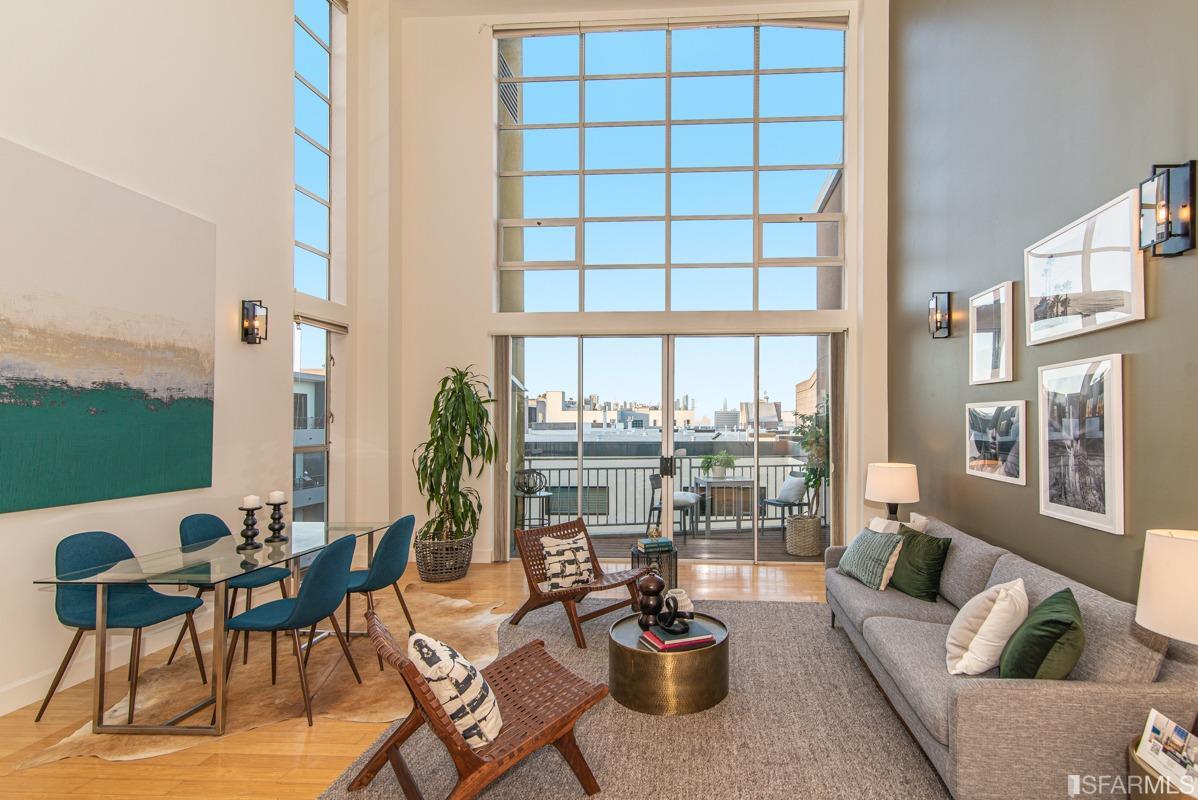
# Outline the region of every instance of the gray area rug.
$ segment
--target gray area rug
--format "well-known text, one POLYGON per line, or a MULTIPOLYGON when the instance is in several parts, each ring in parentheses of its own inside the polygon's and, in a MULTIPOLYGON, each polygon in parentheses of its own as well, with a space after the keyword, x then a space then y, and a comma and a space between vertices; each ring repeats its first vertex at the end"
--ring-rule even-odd
MULTIPOLYGON (((649 716, 630 711, 608 697, 579 721, 577 739, 607 798, 733 798, 859 800, 949 800, 947 791, 860 661, 843 631, 830 629, 828 609, 823 604, 705 601, 696 607, 723 620, 731 628, 730 695, 708 711, 679 717, 649 716)), ((607 629, 618 613, 584 624, 589 648, 575 648, 564 612, 559 606, 532 611, 517 628, 504 623, 499 631, 501 655, 540 637, 554 657, 594 682, 607 680, 607 629)), ((546 747, 527 759, 484 793, 484 798, 586 798, 568 766, 554 748, 546 747)), ((403 755, 427 799, 447 797, 457 775, 446 750, 425 726, 402 747, 403 755)), ((367 789, 350 794, 345 787, 376 747, 372 745, 321 797, 330 800, 404 797, 388 765, 367 789)))

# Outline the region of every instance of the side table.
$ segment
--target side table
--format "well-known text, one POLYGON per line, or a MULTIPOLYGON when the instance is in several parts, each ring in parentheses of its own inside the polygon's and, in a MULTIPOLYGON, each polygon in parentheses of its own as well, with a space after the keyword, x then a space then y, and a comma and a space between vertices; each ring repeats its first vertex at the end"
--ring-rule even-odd
POLYGON ((635 545, 631 545, 631 568, 635 570, 644 567, 650 567, 655 569, 665 582, 667 590, 678 586, 678 577, 677 550, 673 549, 663 552, 646 553, 639 550, 635 545))

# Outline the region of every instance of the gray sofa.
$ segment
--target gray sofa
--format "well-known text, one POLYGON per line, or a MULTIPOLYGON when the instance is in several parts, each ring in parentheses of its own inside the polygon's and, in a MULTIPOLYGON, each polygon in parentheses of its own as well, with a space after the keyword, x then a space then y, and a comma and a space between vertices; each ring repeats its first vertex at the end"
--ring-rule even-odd
POLYGON ((1152 706, 1188 727, 1198 711, 1198 648, 1170 641, 1134 624, 1135 607, 964 533, 936 519, 929 519, 927 534, 951 539, 936 603, 919 600, 892 589, 877 592, 835 570, 845 547, 828 548, 825 555, 827 601, 833 614, 832 624, 843 629, 893 706, 957 800, 995 800, 1066 797, 1068 775, 1126 776, 1126 745, 1140 733, 1152 706), (1079 662, 1066 681, 999 679, 996 670, 979 676, 950 676, 945 665, 947 630, 959 607, 986 587, 1022 577, 1032 607, 1063 587, 1071 588, 1082 612, 1087 645, 1079 662))

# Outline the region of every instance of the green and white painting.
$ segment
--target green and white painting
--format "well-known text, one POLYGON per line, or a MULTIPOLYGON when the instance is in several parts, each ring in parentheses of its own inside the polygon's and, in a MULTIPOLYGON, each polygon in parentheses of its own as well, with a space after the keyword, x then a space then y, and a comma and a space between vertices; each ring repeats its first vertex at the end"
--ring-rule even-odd
POLYGON ((0 175, 5 175, 6 191, 0 194, 0 262, 4 279, 0 299, 0 513, 211 486, 212 469, 214 312, 213 307, 214 226, 198 217, 0 138, 0 175))

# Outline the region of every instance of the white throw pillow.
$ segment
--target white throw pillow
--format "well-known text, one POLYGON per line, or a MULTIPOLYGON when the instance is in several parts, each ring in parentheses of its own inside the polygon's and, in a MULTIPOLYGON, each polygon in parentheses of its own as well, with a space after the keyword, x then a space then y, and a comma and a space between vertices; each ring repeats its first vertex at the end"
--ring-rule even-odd
POLYGON ((546 592, 569 588, 590 583, 594 578, 593 566, 591 561, 590 552, 585 535, 580 534, 572 538, 564 539, 549 536, 541 537, 540 541, 544 552, 546 580, 538 584, 538 588, 546 592))
POLYGON ((1029 603, 1022 578, 990 587, 969 600, 958 612, 949 629, 946 644, 946 664, 950 674, 980 675, 997 666, 1004 648, 1011 636, 1027 618, 1029 603))
POLYGON ((868 526, 870 530, 882 533, 900 533, 900 525, 904 525, 918 532, 925 532, 929 518, 913 513, 907 523, 900 523, 900 521, 884 519, 878 516, 873 517, 868 526))
POLYGON ((920 514, 912 512, 907 526, 919 532, 926 532, 926 529, 929 523, 929 518, 920 514))
POLYGON ((492 743, 499 735, 502 725, 502 720, 494 692, 478 670, 450 646, 425 635, 413 633, 408 640, 408 657, 426 681, 446 713, 471 748, 479 749, 492 743))
POLYGON ((787 477, 783 483, 779 490, 777 499, 787 503, 800 503, 804 499, 806 488, 805 482, 802 478, 794 477, 787 477))

